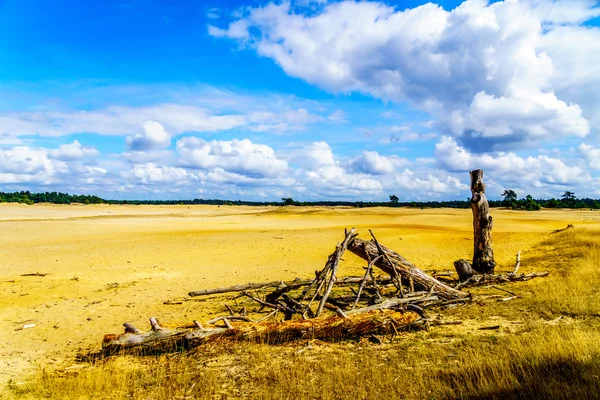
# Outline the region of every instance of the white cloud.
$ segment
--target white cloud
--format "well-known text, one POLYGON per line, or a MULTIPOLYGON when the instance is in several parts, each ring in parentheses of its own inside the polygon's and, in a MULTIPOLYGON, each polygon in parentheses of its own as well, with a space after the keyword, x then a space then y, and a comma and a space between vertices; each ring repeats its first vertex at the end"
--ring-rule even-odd
POLYGON ((126 138, 126 144, 129 149, 135 151, 157 150, 165 148, 169 146, 171 142, 171 136, 165 129, 161 123, 154 121, 146 121, 143 125, 143 132, 126 138))
POLYGON ((4 174, 10 174, 28 176, 39 176, 43 180, 49 179, 56 172, 65 170, 66 166, 65 162, 51 160, 48 155, 48 151, 40 148, 32 148, 25 146, 17 146, 12 148, 0 150, 0 172, 4 174))
POLYGON ((557 95, 567 101, 582 105, 583 116, 591 122, 597 133, 600 129, 600 87, 600 62, 598 62, 598 54, 600 54, 600 28, 596 27, 566 26, 556 26, 542 37, 540 43, 540 51, 544 51, 551 57, 555 72, 550 79, 550 84, 554 89, 557 95))
POLYGON ((83 147, 76 141, 69 145, 63 145, 56 149, 49 149, 24 146, 17 146, 7 149, 0 149, 0 184, 8 185, 17 184, 52 185, 61 185, 73 188, 80 184, 89 183, 102 183, 98 180, 108 172, 104 169, 96 166, 85 165, 82 161, 97 154, 95 150, 83 147))
POLYGON ((60 145, 58 149, 50 150, 48 155, 52 158, 60 160, 69 161, 78 160, 86 158, 91 158, 97 156, 98 152, 95 148, 82 146, 76 139, 73 143, 60 145))
POLYGON ((141 184, 156 184, 169 185, 174 184, 176 185, 189 183, 194 177, 184 169, 170 166, 159 165, 152 163, 134 165, 129 171, 122 172, 121 176, 126 179, 128 179, 141 184))
POLYGON ((358 157, 351 159, 349 166, 351 171, 375 175, 392 174, 396 172, 402 167, 410 164, 409 160, 401 158, 397 156, 383 156, 375 151, 363 151, 358 157))
POLYGON ((299 149, 291 153, 290 158, 289 156, 290 161, 297 164, 304 169, 313 171, 322 167, 337 166, 338 164, 334 157, 332 150, 328 143, 324 142, 314 142, 299 149))
POLYGON ((180 160, 183 166, 208 170, 220 168, 229 172, 252 177, 268 177, 273 178, 282 175, 288 168, 287 162, 277 157, 273 149, 266 145, 252 143, 249 139, 226 141, 213 140, 209 142, 195 137, 187 137, 177 141, 177 151, 180 156, 180 160))
POLYGON ((588 144, 581 143, 578 148, 579 154, 581 154, 587 162, 592 169, 600 169, 600 149, 588 144))
MULTIPOLYGON (((264 99, 239 97, 227 93, 215 95, 222 104, 216 104, 223 109, 229 109, 228 113, 186 104, 161 104, 139 107, 113 106, 91 111, 57 111, 53 110, 18 112, 0 112, 0 141, 14 143, 20 135, 61 136, 78 133, 94 133, 113 136, 130 136, 131 143, 143 147, 150 145, 163 145, 167 140, 167 132, 174 135, 190 132, 211 133, 245 127, 252 130, 284 132, 304 129, 307 125, 323 122, 338 122, 302 107, 296 108, 286 107, 285 99, 272 105, 277 111, 265 110, 263 105, 264 99)), ((334 113, 333 119, 340 116, 334 113)), ((276 101, 270 98, 270 103, 276 101)))
MULTIPOLYGON (((428 112, 467 146, 481 150, 510 147, 521 141, 531 142, 569 136, 585 137, 591 130, 586 116, 591 103, 580 96, 564 100, 555 89, 563 76, 568 80, 569 72, 561 67, 555 68, 555 58, 566 52, 590 59, 597 53, 592 51, 598 45, 591 39, 599 29, 590 28, 577 34, 587 37, 566 51, 549 43, 554 29, 565 29, 562 24, 577 24, 600 14, 593 1, 559 1, 543 0, 503 1, 490 4, 484 0, 468 0, 450 12, 430 3, 401 12, 380 2, 343 1, 328 4, 317 11, 294 8, 287 2, 251 9, 245 17, 233 22, 225 29, 211 28, 208 33, 237 40, 255 49, 261 55, 272 58, 290 75, 334 92, 363 92, 378 98, 400 102, 407 101, 428 112)), ((600 81, 598 73, 585 80, 600 81)))
POLYGON ((524 2, 529 4, 532 8, 535 14, 543 21, 548 24, 579 24, 595 17, 600 16, 600 8, 597 0, 525 0, 524 2))
POLYGON ((328 122, 339 123, 347 123, 348 121, 347 117, 344 111, 342 110, 336 110, 327 117, 328 122))
POLYGON ((421 195, 432 196, 455 194, 466 188, 459 180, 440 170, 428 172, 420 171, 414 172, 408 169, 402 170, 402 166, 409 162, 396 156, 383 156, 375 152, 365 152, 344 162, 338 161, 330 146, 324 142, 316 142, 294 151, 290 157, 291 161, 300 165, 302 169, 296 171, 298 183, 303 189, 313 197, 353 198, 369 196, 376 198, 395 192, 405 195, 407 190, 417 197, 421 195))
POLYGON ((407 127, 392 127, 391 131, 393 132, 388 139, 385 140, 384 143, 396 143, 400 142, 421 141, 426 141, 438 138, 438 134, 431 132, 420 133, 400 128, 405 128, 410 129, 407 127), (403 133, 396 133, 401 132, 403 133))
POLYGON ((435 149, 435 156, 439 166, 450 171, 459 172, 464 172, 475 169, 483 169, 492 180, 507 182, 518 185, 519 188, 537 188, 546 186, 557 185, 569 186, 591 181, 591 177, 585 170, 578 166, 570 166, 561 160, 543 155, 535 157, 530 156, 525 158, 519 156, 511 152, 500 152, 496 154, 472 154, 466 149, 460 146, 450 137, 441 138, 435 149))

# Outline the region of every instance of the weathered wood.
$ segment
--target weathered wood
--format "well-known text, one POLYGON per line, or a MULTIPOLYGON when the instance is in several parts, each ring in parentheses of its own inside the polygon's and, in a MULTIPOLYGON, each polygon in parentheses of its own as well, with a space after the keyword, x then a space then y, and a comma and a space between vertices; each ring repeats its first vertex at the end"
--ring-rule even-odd
POLYGON ((564 228, 555 230, 552 232, 553 234, 557 233, 562 232, 569 229, 574 228, 574 225, 573 224, 569 224, 564 228))
POLYGON ((331 270, 331 276, 323 296, 320 302, 315 314, 317 317, 320 315, 329 296, 337 277, 336 277, 339 264, 340 260, 347 248, 349 244, 355 237, 355 228, 352 228, 346 235, 342 243, 336 246, 336 250, 332 258, 330 270, 331 270))
POLYGON ((358 313, 356 309, 353 315, 337 316, 323 317, 306 320, 297 320, 278 323, 274 322, 267 322, 260 324, 252 324, 244 323, 225 328, 173 330, 165 329, 134 333, 128 332, 118 335, 108 334, 104 337, 102 351, 104 355, 133 353, 137 354, 176 351, 180 349, 188 349, 218 340, 236 342, 240 341, 273 344, 277 344, 299 340, 305 340, 316 339, 326 341, 333 341, 366 337, 373 334, 382 335, 395 333, 402 330, 414 328, 424 328, 425 324, 418 324, 422 319, 419 315, 413 312, 400 312, 387 310, 373 313, 358 313))
POLYGON ((352 310, 345 312, 349 316, 357 314, 365 313, 377 310, 383 310, 415 302, 434 301, 440 299, 436 296, 432 296, 427 294, 428 295, 424 295, 416 297, 393 298, 387 299, 380 303, 370 306, 359 309, 352 310))
POLYGON ((460 259, 454 262, 454 266, 458 275, 460 281, 465 281, 474 275, 474 270, 473 270, 471 265, 467 260, 463 259, 460 259))
POLYGON ((493 285, 489 287, 508 293, 512 295, 512 296, 517 297, 517 294, 513 292, 503 288, 498 287, 498 286, 493 285))
POLYGON ((244 291, 243 290, 242 294, 248 297, 263 306, 264 306, 282 311, 287 313, 291 313, 291 314, 295 313, 295 310, 281 304, 274 303, 270 303, 253 296, 248 293, 244 291))
POLYGON ((220 321, 227 319, 229 321, 234 321, 255 322, 251 318, 243 316, 235 316, 231 315, 229 316, 223 316, 217 317, 212 319, 207 322, 209 324, 215 324, 220 321))
POLYGON ((136 327, 132 325, 127 323, 123 323, 124 329, 125 327, 125 332, 132 333, 140 333, 140 332, 136 327))
MULTIPOLYGON (((383 258, 378 260, 374 265, 390 275, 394 274, 396 270, 408 283, 410 276, 412 278, 416 289, 429 291, 435 287, 434 291, 440 298, 448 300, 450 299, 465 298, 470 295, 450 287, 426 274, 403 257, 394 251, 382 245, 381 247, 388 257, 387 259, 383 258), (393 263, 393 266, 388 263, 393 263)), ((379 253, 377 247, 373 241, 366 241, 356 238, 348 245, 348 250, 364 259, 375 258, 379 253)))
POLYGON ((483 182, 483 170, 474 170, 470 172, 472 197, 470 201, 470 205, 473 215, 474 243, 474 251, 472 268, 476 271, 483 274, 493 274, 496 264, 494 258, 492 242, 492 235, 493 221, 489 211, 489 205, 485 193, 485 185, 483 182))
POLYGON ((382 257, 382 255, 379 255, 379 256, 369 262, 362 281, 361 282, 354 302, 351 308, 353 311, 360 300, 361 294, 372 270, 373 266, 374 263, 382 257))
MULTIPOLYGON (((283 281, 261 282, 244 284, 218 288, 200 290, 189 292, 188 296, 193 297, 217 294, 237 292, 270 288, 290 287, 293 290, 304 286, 308 286, 316 280, 313 279, 298 279, 290 281, 283 281)), ((334 285, 351 285, 359 283, 362 281, 362 277, 358 276, 350 276, 335 281, 334 285)), ((380 284, 388 284, 392 281, 390 278, 386 278, 379 281, 380 284)))
POLYGON ((388 262, 388 264, 392 266, 393 270, 392 280, 398 291, 401 297, 403 297, 402 284, 402 279, 395 266, 389 259, 385 252, 383 250, 380 244, 371 230, 369 228, 369 232, 378 250, 380 255, 384 256, 388 262))
POLYGON ((202 330, 204 330, 204 328, 202 324, 198 321, 197 320, 193 320, 194 325, 199 329, 202 330))
POLYGON ((229 321, 228 318, 223 318, 223 321, 227 328, 228 329, 233 329, 233 327, 229 321))
POLYGON ((514 270, 513 270, 512 274, 516 274, 520 266, 521 260, 521 251, 519 250, 516 257, 516 262, 514 270))
POLYGON ((546 270, 546 272, 537 273, 521 274, 517 275, 512 273, 501 275, 474 275, 466 281, 459 283, 455 288, 471 287, 499 283, 506 283, 511 282, 526 281, 534 278, 541 277, 545 277, 550 274, 546 270))

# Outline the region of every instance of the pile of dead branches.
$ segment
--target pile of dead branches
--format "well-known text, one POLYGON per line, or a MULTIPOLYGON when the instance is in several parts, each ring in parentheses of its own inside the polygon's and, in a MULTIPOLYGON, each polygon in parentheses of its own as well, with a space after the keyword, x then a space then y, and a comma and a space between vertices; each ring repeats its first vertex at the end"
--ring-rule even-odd
POLYGON ((217 317, 206 323, 212 327, 205 327, 196 320, 192 326, 169 329, 160 325, 156 318, 151 318, 151 331, 143 332, 129 324, 125 324, 125 333, 118 335, 105 335, 102 348, 105 354, 127 351, 142 352, 168 351, 180 348, 190 348, 215 340, 225 340, 279 343, 301 339, 317 339, 329 341, 383 334, 394 334, 407 329, 423 329, 428 327, 428 319, 424 310, 431 306, 470 301, 469 294, 455 289, 424 273, 395 252, 380 244, 375 237, 370 242, 358 239, 354 228, 345 233, 344 240, 336 246, 322 270, 315 272, 315 278, 285 282, 252 283, 230 287, 190 292, 191 297, 237 292, 235 306, 226 305, 229 314, 217 317), (367 260, 364 276, 338 279, 340 260, 347 249, 367 260), (385 272, 386 276, 375 276, 375 268, 385 272))
MULTIPOLYGON (((207 322, 207 328, 195 320, 193 325, 170 329, 160 325, 156 318, 151 318, 151 331, 143 332, 129 324, 125 324, 125 333, 118 335, 104 335, 103 354, 129 352, 158 352, 187 349, 218 340, 241 341, 275 344, 302 339, 316 339, 331 341, 397 333, 409 329, 427 329, 431 321, 425 311, 430 307, 448 306, 471 301, 472 295, 460 289, 478 285, 530 279, 548 274, 517 275, 518 263, 513 273, 506 275, 473 275, 462 282, 448 278, 448 274, 430 275, 422 271, 399 254, 379 243, 370 230, 372 240, 359 240, 354 228, 345 232, 344 238, 329 256, 322 270, 316 271, 314 279, 298 279, 286 282, 280 281, 253 283, 213 289, 206 289, 190 292, 189 296, 194 297, 236 292, 233 298, 235 305, 226 304, 227 314, 219 316, 207 322), (338 278, 340 263, 346 249, 367 261, 363 276, 338 278), (376 276, 376 270, 385 274, 376 276)), ((437 319, 434 324, 444 324, 437 319)))

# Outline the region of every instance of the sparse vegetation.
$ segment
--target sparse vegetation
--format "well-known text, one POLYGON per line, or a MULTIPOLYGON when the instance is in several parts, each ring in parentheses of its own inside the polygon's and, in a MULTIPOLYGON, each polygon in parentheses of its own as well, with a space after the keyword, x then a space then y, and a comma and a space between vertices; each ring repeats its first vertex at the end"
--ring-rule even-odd
MULTIPOLYGON (((316 342, 280 347, 240 344, 232 346, 216 346, 191 353, 138 359, 128 357, 115 357, 92 364, 83 364, 84 368, 76 372, 54 372, 42 370, 24 385, 11 385, 12 395, 26 398, 149 398, 158 399, 187 398, 336 399, 340 398, 473 399, 592 399, 600 395, 600 292, 596 289, 600 284, 600 241, 598 229, 576 228, 551 235, 528 262, 529 266, 552 271, 550 278, 511 286, 520 296, 510 302, 497 302, 492 296, 483 301, 488 304, 459 307, 444 311, 446 317, 464 320, 463 326, 434 328, 429 332, 404 334, 379 346, 364 341, 327 345, 316 342), (492 323, 501 326, 496 332, 478 329, 492 323)), ((477 292, 483 299, 499 292, 491 288, 480 288, 477 292)))

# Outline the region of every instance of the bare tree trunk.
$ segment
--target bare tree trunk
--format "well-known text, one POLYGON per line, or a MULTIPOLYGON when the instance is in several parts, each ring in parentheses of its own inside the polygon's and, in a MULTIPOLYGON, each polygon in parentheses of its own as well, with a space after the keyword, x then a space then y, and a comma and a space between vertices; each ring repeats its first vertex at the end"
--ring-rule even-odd
POLYGON ((489 212, 489 205, 485 193, 485 185, 483 182, 483 170, 474 170, 470 172, 472 197, 470 201, 470 205, 473 215, 474 241, 474 251, 472 268, 476 271, 483 274, 493 274, 496 264, 493 253, 492 240, 492 234, 493 222, 489 212))
MULTIPOLYGON (((426 274, 393 250, 381 245, 381 247, 386 256, 378 259, 374 265, 390 275, 397 273, 407 282, 412 278, 415 287, 420 290, 431 291, 436 294, 442 299, 446 300, 467 298, 469 294, 452 288, 426 274)), ((348 250, 364 259, 374 259, 379 255, 379 251, 374 241, 366 241, 356 238, 348 246, 348 250)))

